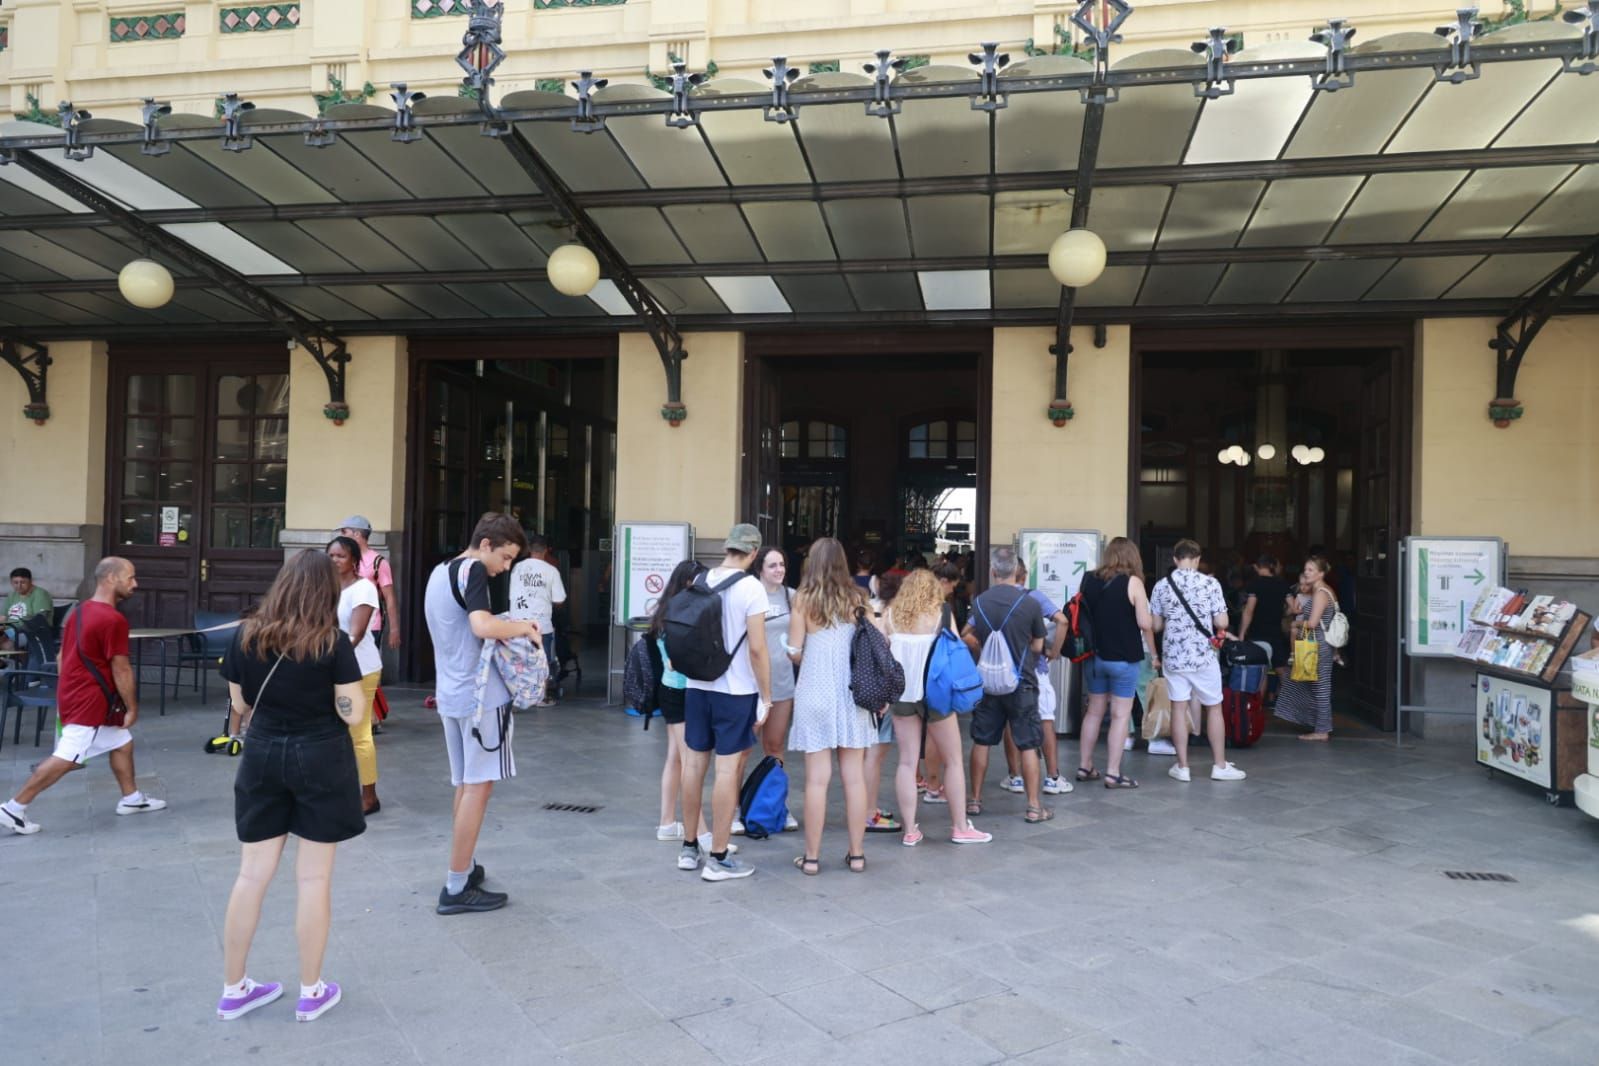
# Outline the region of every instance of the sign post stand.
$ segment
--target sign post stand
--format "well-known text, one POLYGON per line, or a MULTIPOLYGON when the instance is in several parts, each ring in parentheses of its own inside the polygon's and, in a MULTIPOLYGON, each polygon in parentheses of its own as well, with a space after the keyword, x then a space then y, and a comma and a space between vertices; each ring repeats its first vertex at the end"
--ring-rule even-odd
POLYGON ((1450 658, 1466 624, 1470 608, 1484 588, 1502 585, 1506 571, 1506 549, 1502 539, 1490 537, 1407 537, 1400 543, 1401 617, 1396 633, 1395 662, 1396 745, 1402 745, 1407 713, 1425 713, 1459 716, 1476 714, 1475 709, 1465 710, 1404 703, 1406 657, 1450 658))
MULTIPOLYGON (((1096 530, 1022 529, 1017 534, 1018 555, 1027 567, 1027 588, 1042 590, 1062 611, 1076 593, 1086 572, 1098 568, 1102 549, 1102 533, 1096 530)), ((1079 672, 1063 660, 1051 665, 1051 681, 1057 693, 1055 728, 1057 735, 1070 733, 1074 729, 1071 710, 1080 701, 1073 687, 1079 672)))
POLYGON ((627 647, 623 628, 632 617, 647 617, 653 614, 672 571, 681 562, 693 557, 694 531, 689 523, 645 522, 623 522, 616 525, 613 543, 613 609, 608 641, 607 704, 615 703, 615 690, 623 670, 627 647))

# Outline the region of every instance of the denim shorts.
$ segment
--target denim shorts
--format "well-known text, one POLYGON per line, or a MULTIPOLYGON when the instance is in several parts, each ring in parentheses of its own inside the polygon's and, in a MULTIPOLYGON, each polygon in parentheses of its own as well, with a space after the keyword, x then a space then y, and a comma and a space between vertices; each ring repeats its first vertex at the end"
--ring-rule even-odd
POLYGON ((685 744, 691 750, 704 753, 714 750, 717 755, 736 755, 752 747, 755 743, 754 728, 758 699, 757 694, 735 695, 690 688, 685 693, 685 744))
POLYGON ((1086 692, 1091 695, 1109 695, 1119 698, 1131 698, 1135 696, 1140 669, 1140 663, 1108 661, 1095 656, 1088 661, 1085 676, 1086 692))
POLYGON ((336 734, 312 737, 247 735, 234 787, 237 836, 243 843, 260 842, 288 834, 319 843, 337 843, 361 834, 366 827, 352 739, 346 729, 336 734))

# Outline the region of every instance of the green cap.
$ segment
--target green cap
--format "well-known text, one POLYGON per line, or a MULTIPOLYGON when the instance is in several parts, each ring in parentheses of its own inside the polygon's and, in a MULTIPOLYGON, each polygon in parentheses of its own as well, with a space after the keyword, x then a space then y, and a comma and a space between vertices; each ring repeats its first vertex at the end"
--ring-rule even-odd
POLYGON ((741 554, 749 554, 758 550, 762 543, 762 535, 756 526, 746 523, 740 523, 731 529, 724 543, 724 549, 741 554))

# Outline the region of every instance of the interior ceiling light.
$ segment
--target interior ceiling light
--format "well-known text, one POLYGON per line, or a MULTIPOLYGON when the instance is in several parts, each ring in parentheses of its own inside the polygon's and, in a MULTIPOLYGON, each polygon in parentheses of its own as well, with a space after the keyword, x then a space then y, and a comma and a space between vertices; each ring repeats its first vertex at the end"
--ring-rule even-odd
POLYGON ((1277 453, 1275 446, 1269 443, 1264 443, 1259 446, 1256 451, 1257 457, 1264 461, 1268 461, 1274 458, 1277 453))
POLYGON ((131 261, 118 274, 118 287, 122 296, 134 306, 146 309, 155 309, 165 306, 173 297, 175 284, 172 274, 164 265, 149 259, 142 258, 131 261))
POLYGON ((1078 288, 1091 284, 1101 276, 1106 265, 1107 251, 1104 242, 1098 235, 1087 229, 1070 229, 1058 236, 1050 247, 1048 258, 1049 270, 1056 281, 1064 287, 1078 288))
POLYGON ((595 287, 600 275, 600 265, 593 252, 580 243, 569 243, 557 249, 550 257, 547 264, 547 277, 556 290, 565 295, 575 297, 585 296, 595 287))

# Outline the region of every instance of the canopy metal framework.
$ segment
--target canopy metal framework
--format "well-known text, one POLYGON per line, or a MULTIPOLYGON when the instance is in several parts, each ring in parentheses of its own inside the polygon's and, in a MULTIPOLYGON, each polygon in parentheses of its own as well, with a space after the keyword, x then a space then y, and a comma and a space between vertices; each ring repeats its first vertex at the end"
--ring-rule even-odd
MULTIPOLYGON (((520 91, 495 100, 492 72, 503 58, 494 6, 477 4, 462 57, 472 98, 428 98, 397 85, 392 108, 348 103, 317 117, 253 107, 233 96, 222 121, 147 104, 143 123, 101 120, 63 105, 63 127, 0 123, 0 178, 0 334, 42 344, 63 337, 252 336, 287 329, 260 301, 276 300, 328 339, 373 332, 458 335, 591 333, 648 328, 667 357, 687 330, 991 323, 1054 325, 1062 354, 1070 323, 1342 321, 1452 315, 1504 316, 1583 255, 1599 232, 1599 43, 1599 0, 1559 19, 1481 33, 1469 10, 1435 34, 1401 34, 1354 45, 1355 28, 1334 19, 1311 40, 1229 52, 1222 30, 1188 50, 1112 54, 1131 9, 1123 0, 1089 0, 1078 9, 1094 58, 1046 55, 1010 63, 996 46, 973 53, 971 66, 906 69, 882 52, 867 72, 800 76, 778 58, 762 83, 675 71, 668 91, 580 74, 570 95, 520 91), (1044 265, 1048 244, 1071 224, 1089 224, 1110 246, 1109 267, 1094 285, 1064 294, 1044 265), (601 257, 605 278, 587 298, 561 296, 542 276, 547 255, 575 233, 601 257), (119 300, 115 273, 146 247, 178 277, 174 302, 153 312, 119 300), (151 227, 230 270, 225 278, 149 239, 151 227), (106 198, 96 207, 65 191, 75 181, 106 198)), ((1560 313, 1599 312, 1599 285, 1561 292, 1560 313)), ((1066 406, 1063 354, 1055 399, 1066 406)))

